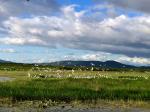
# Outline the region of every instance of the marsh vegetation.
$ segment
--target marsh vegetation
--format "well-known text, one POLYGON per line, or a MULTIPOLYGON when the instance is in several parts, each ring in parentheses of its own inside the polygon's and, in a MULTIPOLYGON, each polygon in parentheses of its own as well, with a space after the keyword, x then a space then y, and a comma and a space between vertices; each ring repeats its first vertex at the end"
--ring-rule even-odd
MULTIPOLYGON (((81 103, 87 102, 95 105, 102 101, 109 101, 114 102, 112 101, 137 102, 143 102, 138 104, 142 106, 145 105, 149 105, 150 97, 150 72, 148 71, 141 72, 132 70, 133 71, 101 71, 81 70, 75 69, 69 70, 53 68, 44 67, 40 67, 36 66, 37 67, 31 67, 27 70, 0 70, 0 77, 4 77, 15 78, 11 81, 6 81, 0 82, 0 96, 2 101, 9 98, 11 102, 30 101, 51 101, 51 103, 47 103, 47 106, 51 106, 52 102, 62 102, 69 103, 77 101, 81 103)), ((136 104, 138 103, 134 103, 132 104, 136 104)))

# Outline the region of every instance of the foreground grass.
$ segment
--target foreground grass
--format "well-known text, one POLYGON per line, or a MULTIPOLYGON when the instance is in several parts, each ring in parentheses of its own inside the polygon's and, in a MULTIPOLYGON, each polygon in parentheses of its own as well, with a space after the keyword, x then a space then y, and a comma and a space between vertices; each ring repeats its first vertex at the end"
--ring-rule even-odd
POLYGON ((9 82, 1 82, 0 85, 0 96, 3 97, 10 97, 14 99, 23 100, 40 100, 49 99, 57 101, 62 101, 69 102, 75 100, 79 100, 83 101, 90 100, 97 100, 101 99, 108 100, 122 100, 126 101, 130 100, 143 101, 149 101, 150 99, 150 87, 149 89, 150 83, 150 79, 139 78, 138 80, 118 79, 101 78, 91 79, 75 79, 71 78, 57 79, 30 79, 27 78, 23 79, 16 79, 15 81, 9 82))

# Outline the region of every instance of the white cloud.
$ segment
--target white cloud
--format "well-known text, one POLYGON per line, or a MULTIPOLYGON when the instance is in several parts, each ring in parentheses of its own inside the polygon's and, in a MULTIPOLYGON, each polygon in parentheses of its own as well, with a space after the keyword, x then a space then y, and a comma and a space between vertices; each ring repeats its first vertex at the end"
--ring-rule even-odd
POLYGON ((65 60, 78 60, 91 61, 105 61, 110 59, 111 57, 112 59, 111 55, 113 55, 109 53, 99 52, 97 53, 87 53, 80 55, 74 55, 76 54, 71 55, 67 55, 63 57, 65 60))
POLYGON ((130 17, 123 15, 113 18, 107 18, 103 20, 99 21, 84 21, 83 17, 85 16, 85 11, 81 11, 79 12, 75 11, 75 5, 67 6, 61 9, 63 13, 57 16, 35 16, 30 18, 26 18, 12 17, 7 20, 3 22, 3 26, 8 33, 6 37, 0 38, 0 43, 3 44, 29 45, 34 45, 52 47, 63 47, 75 49, 79 49, 97 51, 101 51, 116 54, 122 54, 130 56, 146 57, 150 57, 150 37, 149 39, 150 31, 150 16, 130 17))
POLYGON ((12 39, 8 38, 2 38, 4 39, 0 39, 0 43, 8 44, 9 46, 9 44, 14 45, 22 45, 26 44, 31 45, 43 45, 46 43, 41 40, 37 38, 10 38, 12 39))
POLYGON ((13 49, 9 48, 10 49, 0 49, 0 53, 13 53, 17 52, 13 49))
POLYGON ((120 57, 117 59, 115 60, 121 62, 128 64, 132 64, 140 66, 146 65, 150 65, 150 58, 134 57, 120 56, 122 57, 120 57))
POLYGON ((124 8, 133 10, 143 12, 150 13, 150 9, 149 4, 150 6, 150 0, 95 0, 95 2, 103 2, 101 1, 106 2, 116 5, 114 6, 118 6, 124 8))

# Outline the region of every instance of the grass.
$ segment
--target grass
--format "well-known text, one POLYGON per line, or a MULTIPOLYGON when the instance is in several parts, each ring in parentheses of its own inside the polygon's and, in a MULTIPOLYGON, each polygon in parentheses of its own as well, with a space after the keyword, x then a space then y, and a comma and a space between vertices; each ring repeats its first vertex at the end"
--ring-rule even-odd
POLYGON ((62 100, 66 101, 79 100, 95 100, 100 99, 121 100, 143 100, 145 101, 150 100, 150 91, 149 87, 150 83, 150 80, 141 79, 137 80, 116 79, 107 79, 103 78, 97 79, 73 79, 69 78, 71 79, 37 79, 21 80, 17 80, 10 82, 6 82, 0 83, 0 96, 5 97, 12 97, 16 99, 36 99, 40 100, 43 99, 62 100))
POLYGON ((84 102, 89 101, 109 100, 112 101, 124 101, 149 102, 150 100, 150 80, 149 75, 150 77, 150 72, 135 72, 137 71, 129 72, 124 72, 92 71, 74 71, 74 73, 73 74, 71 70, 66 70, 59 72, 57 70, 51 71, 2 71, 4 70, 0 71, 0 76, 4 76, 16 78, 14 81, 0 82, 0 95, 1 99, 6 98, 11 98, 18 101, 23 100, 47 100, 51 99, 52 101, 65 102, 80 101, 84 102), (50 77, 50 78, 45 79, 39 78, 28 78, 28 72, 29 72, 33 75, 38 73, 50 76, 50 77), (80 78, 80 75, 81 76, 101 76, 99 77, 87 79, 85 78, 80 78), (51 76, 55 76, 59 74, 57 73, 61 74, 62 78, 57 78, 51 77, 51 76), (66 77, 71 74, 71 75, 70 79, 66 77), (73 78, 74 76, 78 76, 79 78, 73 78), (108 77, 103 77, 103 76, 107 76, 108 77))

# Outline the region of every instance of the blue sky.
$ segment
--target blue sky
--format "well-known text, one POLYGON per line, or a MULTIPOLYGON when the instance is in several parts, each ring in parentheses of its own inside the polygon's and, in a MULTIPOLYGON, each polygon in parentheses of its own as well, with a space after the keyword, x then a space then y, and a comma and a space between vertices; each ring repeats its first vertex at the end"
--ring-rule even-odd
POLYGON ((124 63, 128 63, 136 65, 150 65, 150 52, 149 54, 150 46, 150 40, 149 36, 150 30, 150 23, 149 6, 144 4, 145 3, 150 3, 148 0, 143 0, 143 2, 139 0, 130 2, 129 0, 123 0, 119 2, 116 0, 53 0, 30 0, 29 2, 25 1, 16 0, 10 1, 1 0, 0 13, 0 59, 18 62, 28 63, 39 62, 49 62, 61 60, 99 60, 97 61, 115 60, 124 63), (143 9, 143 4, 146 6, 143 9))
POLYGON ((90 6, 93 4, 93 0, 57 0, 57 2, 64 5, 77 4, 83 6, 81 7, 90 6))

